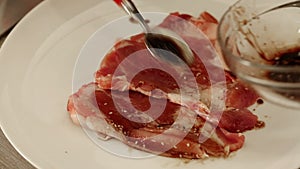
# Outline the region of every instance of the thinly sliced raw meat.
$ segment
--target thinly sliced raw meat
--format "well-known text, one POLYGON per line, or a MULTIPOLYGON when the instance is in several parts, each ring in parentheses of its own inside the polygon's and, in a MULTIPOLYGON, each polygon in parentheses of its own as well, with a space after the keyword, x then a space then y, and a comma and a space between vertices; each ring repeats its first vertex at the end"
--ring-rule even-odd
POLYGON ((229 72, 224 69, 218 59, 219 48, 216 39, 217 20, 205 11, 197 18, 186 14, 172 13, 158 26, 172 30, 181 36, 194 51, 195 62, 188 67, 170 65, 169 63, 158 60, 151 56, 144 44, 144 34, 140 34, 116 43, 112 49, 105 57, 95 75, 95 82, 85 85, 70 97, 68 103, 68 110, 73 122, 98 133, 115 138, 132 147, 153 153, 171 157, 196 158, 205 158, 209 156, 222 157, 228 156, 230 152, 238 150, 243 146, 245 139, 241 132, 252 129, 259 124, 258 117, 250 112, 247 108, 256 102, 259 96, 253 89, 239 81, 229 72), (200 34, 199 29, 205 34, 200 34), (194 35, 199 33, 199 36, 194 35))
POLYGON ((205 123, 204 119, 196 115, 193 111, 174 103, 167 101, 162 113, 158 112, 162 103, 161 99, 150 98, 152 106, 155 105, 159 106, 147 112, 147 110, 151 107, 148 96, 133 91, 129 91, 129 100, 125 92, 100 89, 95 83, 91 83, 82 87, 78 92, 69 97, 68 110, 74 122, 77 123, 79 118, 81 125, 89 127, 90 129, 115 138, 135 148, 150 152, 172 157, 195 158, 204 158, 210 156, 228 156, 230 152, 235 151, 242 147, 245 137, 239 134, 231 133, 218 127, 215 129, 210 137, 202 143, 199 143, 199 137, 205 130, 204 124, 211 124, 205 123), (180 113, 185 117, 175 126, 174 126, 180 113), (156 113, 160 113, 159 118, 151 118, 156 117, 156 113), (132 104, 135 109, 127 106, 132 104), (117 98, 112 98, 114 93, 117 98), (189 127, 190 129, 186 131, 189 127))
POLYGON ((257 116, 252 114, 248 109, 229 109, 224 112, 223 111, 222 117, 220 120, 219 126, 222 128, 223 128, 230 132, 242 132, 248 130, 250 130, 254 128, 258 122, 258 118, 257 116))
MULTIPOLYGON (((166 98, 173 102, 190 108, 199 113, 197 114, 204 116, 211 113, 210 108, 214 109, 229 110, 234 109, 244 111, 250 106, 255 103, 259 96, 252 88, 244 84, 238 80, 227 71, 215 64, 221 63, 215 61, 216 53, 210 43, 215 47, 218 45, 215 42, 215 37, 217 22, 212 16, 205 12, 201 14, 199 18, 195 18, 189 15, 184 14, 174 13, 167 17, 161 25, 159 26, 170 29, 181 35, 194 50, 195 54, 195 62, 187 69, 183 69, 158 60, 153 58, 144 45, 144 38, 143 34, 137 35, 125 40, 119 41, 101 63, 99 70, 95 73, 95 78, 100 88, 124 91, 129 90, 137 91, 146 95, 158 98, 166 98), (189 32, 195 32, 195 25, 206 34, 209 40, 203 37, 194 36, 189 32), (218 99, 211 100, 217 97, 212 94, 213 90, 217 95, 218 99), (198 52, 201 56, 196 55, 198 52)), ((237 126, 235 130, 242 132, 246 129, 252 129, 256 125, 244 127, 244 123, 240 123, 241 127, 237 126)), ((231 116, 225 116, 222 118, 230 118, 231 116)), ((226 114, 231 111, 225 111, 226 114)), ((252 119, 257 116, 253 115, 252 119)), ((212 121, 216 120, 211 117, 212 121)))

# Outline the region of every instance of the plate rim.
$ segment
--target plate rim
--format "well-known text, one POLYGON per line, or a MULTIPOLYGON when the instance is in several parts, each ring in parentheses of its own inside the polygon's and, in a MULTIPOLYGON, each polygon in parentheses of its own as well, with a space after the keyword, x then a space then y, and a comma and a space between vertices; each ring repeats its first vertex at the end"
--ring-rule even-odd
MULTIPOLYGON (((0 59, 5 56, 2 56, 3 51, 5 51, 6 46, 10 44, 11 43, 6 43, 9 42, 15 38, 15 32, 16 32, 23 27, 23 22, 30 20, 32 15, 33 15, 39 12, 41 8, 46 7, 52 2, 50 1, 58 1, 56 0, 47 0, 49 1, 44 1, 37 6, 24 17, 17 25, 12 31, 7 38, 3 44, 0 51, 0 59)), ((9 135, 6 130, 1 121, 3 120, 0 120, 0 127, 2 130, 5 136, 9 141, 11 145, 15 148, 17 152, 31 164, 35 167, 37 168, 41 168, 46 166, 41 166, 35 163, 34 161, 39 161, 37 160, 31 159, 29 156, 31 155, 25 155, 27 154, 20 150, 18 146, 14 144, 14 142, 9 135)), ((218 1, 216 0, 215 0, 216 2, 218 1)))

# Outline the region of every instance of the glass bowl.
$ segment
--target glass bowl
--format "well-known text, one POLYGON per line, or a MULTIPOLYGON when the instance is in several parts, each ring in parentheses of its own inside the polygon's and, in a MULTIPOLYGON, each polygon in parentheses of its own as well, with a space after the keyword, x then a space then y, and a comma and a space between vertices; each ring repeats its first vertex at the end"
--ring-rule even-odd
POLYGON ((290 2, 286 0, 240 0, 229 8, 222 17, 218 29, 218 41, 221 47, 225 62, 233 74, 250 84, 267 100, 285 106, 298 109, 300 108, 300 18, 300 7, 286 7, 263 13, 276 6, 290 2))

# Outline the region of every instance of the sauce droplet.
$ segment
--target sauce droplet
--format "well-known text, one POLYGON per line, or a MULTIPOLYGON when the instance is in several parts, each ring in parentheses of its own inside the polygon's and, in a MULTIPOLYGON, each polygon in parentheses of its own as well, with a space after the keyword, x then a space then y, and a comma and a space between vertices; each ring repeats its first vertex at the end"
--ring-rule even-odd
POLYGON ((257 102, 257 104, 261 104, 260 105, 264 103, 265 102, 261 99, 258 99, 257 102))
POLYGON ((266 125, 264 121, 257 121, 256 125, 255 123, 255 128, 258 129, 264 128, 265 126, 266 125))

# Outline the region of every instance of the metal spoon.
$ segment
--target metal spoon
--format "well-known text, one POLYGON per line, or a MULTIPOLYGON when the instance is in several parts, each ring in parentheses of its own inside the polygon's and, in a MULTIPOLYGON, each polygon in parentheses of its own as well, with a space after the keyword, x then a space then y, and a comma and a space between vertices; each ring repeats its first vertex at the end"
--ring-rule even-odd
POLYGON ((189 47, 183 39, 177 34, 170 30, 162 28, 157 27, 153 29, 150 28, 143 17, 134 4, 131 0, 113 0, 133 18, 138 21, 140 25, 143 29, 145 33, 145 44, 147 48, 154 57, 159 59, 163 59, 175 64, 179 65, 183 63, 190 65, 194 62, 194 57, 193 53, 189 47), (170 54, 170 52, 173 53, 174 54, 170 54))
POLYGON ((300 0, 296 0, 298 1, 294 1, 283 4, 272 8, 261 13, 260 13, 254 17, 257 17, 261 15, 265 14, 274 10, 281 9, 281 8, 294 7, 298 7, 299 9, 300 5, 300 0))

